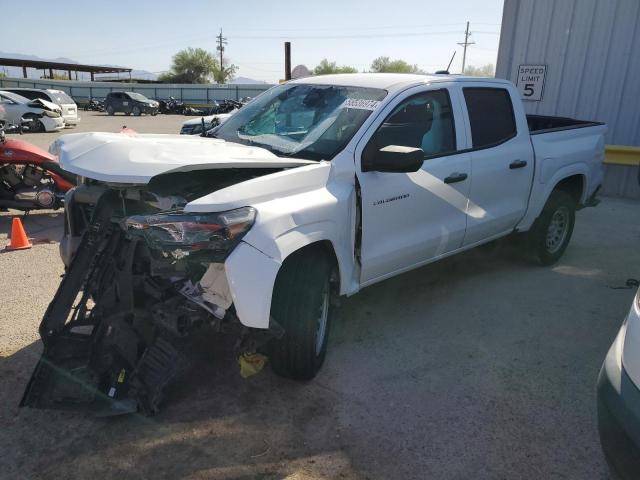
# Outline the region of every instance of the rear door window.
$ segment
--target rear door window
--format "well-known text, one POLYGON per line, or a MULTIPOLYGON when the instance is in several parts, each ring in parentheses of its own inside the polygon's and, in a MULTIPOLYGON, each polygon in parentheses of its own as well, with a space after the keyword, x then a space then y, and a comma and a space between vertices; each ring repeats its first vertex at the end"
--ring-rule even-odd
POLYGON ((511 99, 508 90, 500 88, 469 87, 463 89, 466 104, 468 112, 472 136, 472 144, 474 149, 493 147, 516 136, 517 131, 511 99))
POLYGON ((52 101, 61 105, 64 104, 74 104, 75 102, 72 98, 62 91, 50 91, 49 94, 52 98, 52 101))

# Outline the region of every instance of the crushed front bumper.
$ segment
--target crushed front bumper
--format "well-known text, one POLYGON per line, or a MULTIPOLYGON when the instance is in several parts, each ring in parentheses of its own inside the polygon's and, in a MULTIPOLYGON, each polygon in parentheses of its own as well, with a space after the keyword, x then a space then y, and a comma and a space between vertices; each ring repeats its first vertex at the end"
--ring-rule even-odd
POLYGON ((212 315, 177 292, 169 280, 153 278, 146 273, 147 257, 143 255, 145 247, 139 239, 129 237, 114 219, 120 199, 115 191, 109 191, 101 196, 89 225, 52 301, 46 311, 39 330, 44 346, 44 351, 27 386, 20 405, 39 408, 87 410, 103 416, 140 411, 151 415, 158 411, 164 388, 174 377, 183 363, 179 348, 181 338, 200 325, 212 325, 216 320, 212 315))
POLYGON ((210 331, 235 334, 237 354, 253 353, 273 337, 283 333, 269 327, 267 297, 256 300, 255 288, 267 282, 256 273, 276 266, 272 260, 254 248, 242 243, 233 251, 247 252, 239 257, 232 256, 222 263, 234 246, 226 245, 230 250, 210 249, 198 250, 189 255, 169 255, 168 251, 156 252, 147 238, 126 222, 135 218, 140 221, 155 202, 146 198, 143 192, 84 185, 68 192, 65 207, 65 240, 60 243, 67 270, 38 330, 45 349, 25 390, 21 406, 91 411, 102 416, 141 411, 146 414, 156 413, 162 400, 164 388, 182 369, 188 356, 188 336, 205 327, 210 331), (240 322, 238 312, 253 322, 267 308, 265 326, 240 322), (231 293, 228 280, 242 284, 231 293), (236 300, 242 306, 236 311, 236 300), (137 210, 138 216, 128 216, 137 210))

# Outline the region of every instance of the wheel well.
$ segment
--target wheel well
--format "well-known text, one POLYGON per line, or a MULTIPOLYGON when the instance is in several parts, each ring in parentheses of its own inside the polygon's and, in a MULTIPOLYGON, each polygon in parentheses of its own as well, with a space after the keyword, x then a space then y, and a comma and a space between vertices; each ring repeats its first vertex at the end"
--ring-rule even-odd
POLYGON ((560 190, 564 191, 573 197, 577 205, 580 203, 582 197, 584 186, 584 175, 573 175, 562 180, 555 186, 554 190, 560 190))
POLYGON ((301 256, 306 255, 322 255, 328 262, 332 268, 331 282, 336 292, 340 292, 340 280, 339 263, 332 243, 328 240, 321 240, 304 246, 288 255, 284 260, 280 270, 289 262, 294 261, 301 256))

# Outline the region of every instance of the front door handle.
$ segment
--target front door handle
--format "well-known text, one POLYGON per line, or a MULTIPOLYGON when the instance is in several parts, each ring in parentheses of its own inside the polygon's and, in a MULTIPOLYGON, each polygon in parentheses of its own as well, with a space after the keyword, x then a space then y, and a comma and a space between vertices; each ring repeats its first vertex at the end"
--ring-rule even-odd
POLYGON ((523 160, 516 160, 511 163, 510 162, 509 168, 512 169, 516 169, 525 167, 527 164, 527 162, 523 160))
POLYGON ((456 172, 451 174, 443 180, 445 184, 450 184, 460 182, 466 180, 468 176, 466 173, 460 173, 456 172))

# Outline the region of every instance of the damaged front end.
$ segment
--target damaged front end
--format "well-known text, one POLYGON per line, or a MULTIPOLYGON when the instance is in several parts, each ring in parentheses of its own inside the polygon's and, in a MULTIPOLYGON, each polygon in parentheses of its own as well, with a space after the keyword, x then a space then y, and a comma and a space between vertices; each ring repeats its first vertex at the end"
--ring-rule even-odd
POLYGON ((271 337, 268 331, 252 331, 240 324, 235 316, 223 262, 253 224, 256 213, 249 207, 213 214, 188 214, 181 210, 188 199, 179 195, 160 195, 146 187, 107 187, 97 184, 80 186, 68 196, 65 224, 65 243, 61 243, 61 251, 67 254, 67 269, 56 294, 45 314, 40 327, 44 350, 24 394, 21 407, 89 409, 99 415, 112 415, 140 411, 146 414, 157 413, 163 394, 163 390, 184 364, 181 351, 189 334, 207 325, 217 331, 238 333, 239 349, 253 349, 271 337))
POLYGON ((43 114, 49 116, 54 117, 58 117, 62 116, 62 112, 61 107, 49 101, 40 98, 36 98, 29 102, 28 105, 30 107, 41 109, 43 110, 43 114))

